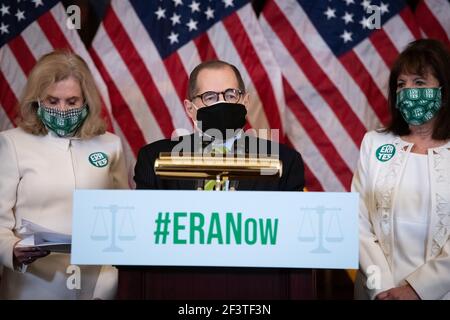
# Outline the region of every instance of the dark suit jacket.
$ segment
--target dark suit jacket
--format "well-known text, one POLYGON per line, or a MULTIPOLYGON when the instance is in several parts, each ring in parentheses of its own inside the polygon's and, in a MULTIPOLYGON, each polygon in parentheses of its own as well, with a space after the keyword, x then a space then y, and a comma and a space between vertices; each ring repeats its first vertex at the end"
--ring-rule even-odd
MULTIPOLYGON (((298 152, 284 145, 250 136, 244 135, 234 143, 236 152, 237 152, 254 153, 253 147, 257 145, 257 154, 263 153, 262 145, 266 148, 267 154, 274 155, 278 153, 283 166, 281 178, 269 179, 271 180, 255 178, 246 180, 241 180, 235 185, 237 190, 256 190, 279 191, 302 191, 304 186, 304 170, 302 158, 298 152)), ((205 146, 205 142, 199 146, 198 142, 201 138, 194 139, 195 134, 179 137, 179 140, 173 141, 169 139, 160 140, 145 146, 139 151, 134 178, 137 189, 190 190, 195 190, 197 185, 203 185, 203 181, 189 180, 174 180, 162 179, 155 174, 154 169, 154 163, 161 152, 171 152, 176 145, 180 143, 189 143, 193 151, 199 151, 205 146)))

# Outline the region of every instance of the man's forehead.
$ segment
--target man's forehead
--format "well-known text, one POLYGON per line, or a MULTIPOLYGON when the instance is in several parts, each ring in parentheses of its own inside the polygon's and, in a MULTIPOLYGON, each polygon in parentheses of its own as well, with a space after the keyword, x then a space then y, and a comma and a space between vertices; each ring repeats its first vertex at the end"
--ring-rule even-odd
POLYGON ((232 68, 228 66, 224 66, 217 68, 206 68, 200 71, 197 77, 197 87, 199 90, 206 89, 219 86, 220 87, 227 86, 227 88, 223 88, 221 89, 234 88, 238 88, 238 81, 236 76, 232 68))

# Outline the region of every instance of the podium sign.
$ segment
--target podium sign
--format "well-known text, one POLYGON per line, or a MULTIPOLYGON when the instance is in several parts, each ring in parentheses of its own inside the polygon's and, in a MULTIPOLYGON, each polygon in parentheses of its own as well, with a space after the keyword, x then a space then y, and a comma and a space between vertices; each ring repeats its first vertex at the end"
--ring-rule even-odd
POLYGON ((73 227, 71 263, 83 265, 202 266, 233 267, 316 268, 358 268, 358 193, 280 192, 265 192, 245 191, 229 192, 142 190, 77 190, 74 194, 73 227))

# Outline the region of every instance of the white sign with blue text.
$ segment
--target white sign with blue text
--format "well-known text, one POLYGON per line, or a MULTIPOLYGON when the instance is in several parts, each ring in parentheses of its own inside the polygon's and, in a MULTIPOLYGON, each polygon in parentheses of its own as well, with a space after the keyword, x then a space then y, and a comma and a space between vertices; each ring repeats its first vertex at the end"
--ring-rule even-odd
POLYGON ((294 192, 266 192, 244 191, 232 192, 145 190, 77 190, 74 194, 72 249, 71 264, 90 265, 205 266, 242 267, 320 268, 357 269, 358 263, 358 193, 294 192))

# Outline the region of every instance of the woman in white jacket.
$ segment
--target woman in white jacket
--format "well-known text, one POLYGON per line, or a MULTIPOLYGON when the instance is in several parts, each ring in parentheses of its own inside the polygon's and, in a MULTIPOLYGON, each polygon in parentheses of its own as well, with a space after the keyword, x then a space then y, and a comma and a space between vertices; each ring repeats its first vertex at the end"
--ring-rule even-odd
POLYGON ((355 287, 355 299, 450 299, 450 104, 450 53, 444 44, 430 39, 414 41, 402 52, 393 66, 389 81, 389 105, 391 113, 391 123, 386 129, 367 133, 362 143, 359 165, 352 184, 352 191, 360 192, 360 268, 355 287))
POLYGON ((0 133, 0 263, 4 268, 0 286, 0 298, 7 299, 109 299, 114 298, 117 285, 117 270, 110 266, 80 266, 80 286, 69 285, 74 268, 70 267, 70 254, 52 253, 33 247, 16 246, 19 240, 18 231, 25 219, 57 232, 70 234, 72 221, 72 194, 75 189, 101 189, 128 188, 128 182, 120 138, 105 131, 105 123, 100 117, 101 103, 93 78, 85 62, 75 54, 67 52, 54 52, 41 57, 30 74, 22 97, 19 103, 20 111, 19 127, 0 133))

